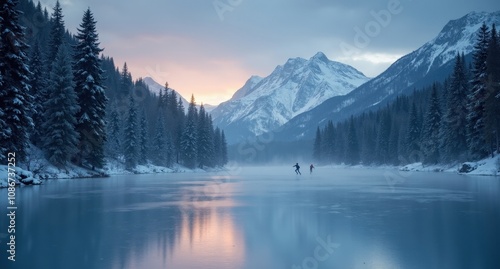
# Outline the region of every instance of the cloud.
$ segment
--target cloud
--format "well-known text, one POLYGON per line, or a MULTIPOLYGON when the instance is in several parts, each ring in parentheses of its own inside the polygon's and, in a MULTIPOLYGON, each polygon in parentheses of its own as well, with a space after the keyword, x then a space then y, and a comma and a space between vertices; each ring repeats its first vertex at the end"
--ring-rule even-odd
MULTIPOLYGON (((353 44, 356 26, 361 29, 374 20, 373 13, 387 9, 392 0, 353 1, 347 0, 317 0, 313 1, 295 0, 276 0, 272 1, 256 0, 158 0, 138 1, 66 0, 62 3, 67 27, 75 33, 85 9, 90 6, 98 22, 97 29, 106 54, 114 57, 120 67, 126 60, 135 77, 145 76, 158 68, 167 74, 168 80, 176 81, 177 89, 184 95, 199 95, 208 94, 208 87, 216 96, 218 91, 236 90, 253 74, 266 76, 279 64, 283 64, 288 58, 295 57, 309 58, 318 51, 323 51, 331 58, 352 64, 363 72, 373 75, 382 72, 395 57, 411 52, 436 36, 441 29, 449 20, 458 18, 472 11, 491 11, 500 9, 499 1, 487 0, 469 1, 463 0, 421 1, 399 0, 403 12, 393 15, 388 25, 384 26, 376 36, 370 37, 370 43, 351 58, 346 58, 340 47, 341 42, 353 44), (223 12, 222 19, 220 13, 214 5, 217 1, 230 7, 223 12), (180 73, 187 72, 188 76, 180 73)), ((53 6, 56 0, 46 0, 44 4, 53 6)))

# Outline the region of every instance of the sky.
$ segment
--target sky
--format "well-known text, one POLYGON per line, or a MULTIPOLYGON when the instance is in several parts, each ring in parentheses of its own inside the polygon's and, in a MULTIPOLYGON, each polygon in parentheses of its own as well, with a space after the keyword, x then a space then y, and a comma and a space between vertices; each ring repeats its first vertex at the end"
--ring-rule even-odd
MULTIPOLYGON (((288 58, 300 57, 308 59, 321 50, 330 59, 351 65, 369 77, 376 77, 400 57, 415 50, 435 37, 448 21, 459 18, 473 11, 500 11, 500 0, 377 0, 364 1, 336 0, 146 0, 140 1, 120 0, 60 0, 66 25, 70 32, 75 33, 85 10, 90 7, 97 22, 97 31, 105 55, 112 56, 120 70, 126 61, 134 79, 141 77, 151 77, 162 85, 166 82, 188 100, 193 93, 197 102, 215 105, 227 100, 253 75, 266 77, 279 65, 284 64, 288 58)), ((56 0, 40 0, 50 13, 56 0)))

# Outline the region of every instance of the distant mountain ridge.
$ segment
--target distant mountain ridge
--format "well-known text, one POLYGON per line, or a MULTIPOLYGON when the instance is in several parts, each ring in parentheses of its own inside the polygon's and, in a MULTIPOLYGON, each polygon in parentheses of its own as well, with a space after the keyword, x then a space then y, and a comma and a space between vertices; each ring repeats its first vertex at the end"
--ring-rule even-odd
POLYGON ((255 76, 251 77, 240 90, 236 92, 230 100, 221 104, 211 112, 214 120, 214 124, 224 129, 229 141, 233 142, 251 135, 258 135, 270 131, 283 125, 295 116, 312 109, 333 96, 344 95, 370 79, 351 66, 330 60, 322 52, 318 53, 309 59, 297 58, 290 59, 283 65, 279 65, 269 76, 262 78, 255 76))
POLYGON ((461 18, 448 22, 436 37, 418 49, 399 59, 380 75, 359 87, 346 95, 333 97, 311 110, 294 117, 275 133, 274 138, 280 140, 312 139, 316 128, 325 124, 330 120, 338 122, 356 114, 379 107, 393 100, 399 95, 404 94, 428 85, 437 80, 441 80, 447 77, 451 72, 456 54, 463 53, 469 58, 475 42, 477 30, 485 23, 490 26, 494 23, 500 26, 500 11, 490 13, 484 12, 472 12, 461 18))
MULTIPOLYGON (((165 86, 160 84, 150 77, 147 77, 143 78, 143 81, 148 87, 151 92, 158 95, 160 91, 160 90, 165 91, 165 86)), ((189 101, 185 98, 178 92, 177 93, 179 97, 180 95, 184 108, 187 109, 189 104, 189 101)), ((209 112, 215 108, 215 106, 208 104, 203 104, 204 107, 207 112, 209 112)), ((169 88, 169 90, 174 90, 170 88, 169 88)), ((201 104, 197 104, 198 106, 201 104)))

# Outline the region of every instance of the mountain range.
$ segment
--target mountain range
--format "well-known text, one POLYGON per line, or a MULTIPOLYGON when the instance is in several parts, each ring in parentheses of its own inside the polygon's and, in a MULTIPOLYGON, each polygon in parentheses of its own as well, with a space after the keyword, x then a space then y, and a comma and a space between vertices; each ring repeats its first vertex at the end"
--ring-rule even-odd
POLYGON ((325 125, 330 120, 337 122, 344 120, 352 115, 380 107, 395 99, 399 95, 410 93, 416 89, 429 85, 436 81, 441 81, 450 75, 454 64, 454 60, 457 53, 464 53, 470 61, 476 37, 476 33, 483 23, 489 26, 493 24, 500 25, 500 11, 490 13, 484 12, 472 12, 461 18, 448 22, 436 37, 416 50, 402 57, 381 74, 345 95, 330 98, 316 107, 291 119, 278 130, 273 131, 275 139, 282 140, 312 139, 317 127, 325 125))
POLYGON ((284 65, 278 65, 271 74, 264 78, 254 76, 249 79, 242 88, 237 91, 229 101, 222 103, 211 112, 214 120, 214 124, 225 130, 229 142, 236 142, 249 136, 259 135, 273 130, 280 127, 294 117, 310 110, 332 97, 346 94, 370 79, 351 66, 330 60, 320 51, 310 59, 296 58, 289 59, 284 65))
MULTIPOLYGON (((476 33, 483 23, 489 26, 493 24, 500 25, 500 12, 472 12, 458 19, 449 21, 435 38, 414 51, 400 58, 381 74, 371 80, 351 66, 330 60, 321 51, 309 59, 299 58, 291 58, 285 64, 277 66, 271 74, 266 77, 253 76, 249 78, 242 88, 235 92, 231 99, 215 107, 205 105, 206 109, 211 112, 215 125, 225 130, 228 142, 232 145, 250 137, 271 133, 275 141, 292 141, 304 139, 311 140, 318 126, 324 126, 328 121, 339 122, 351 116, 370 110, 375 110, 389 103, 400 95, 407 94, 438 81, 442 81, 451 74, 456 53, 464 53, 469 62, 472 57, 473 46, 476 40, 476 33)), ((157 92, 164 87, 149 78, 143 79, 153 92, 157 92)), ((184 104, 187 108, 187 101, 183 98, 184 104)))

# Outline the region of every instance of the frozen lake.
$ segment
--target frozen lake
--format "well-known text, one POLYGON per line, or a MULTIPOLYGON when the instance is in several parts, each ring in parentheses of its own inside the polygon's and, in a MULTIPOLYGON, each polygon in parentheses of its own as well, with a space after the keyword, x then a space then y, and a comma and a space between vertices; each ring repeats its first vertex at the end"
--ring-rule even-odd
POLYGON ((500 268, 500 179, 493 177, 475 177, 436 173, 401 173, 397 171, 319 168, 311 175, 304 169, 302 176, 296 176, 291 167, 247 168, 232 172, 116 176, 104 179, 65 180, 53 181, 41 186, 28 187, 17 190, 16 247, 16 263, 6 259, 8 221, 6 217, 7 189, 0 189, 0 211, 2 215, 0 226, 1 252, 0 268, 62 268, 83 269, 182 268, 247 269, 273 268, 500 268))

